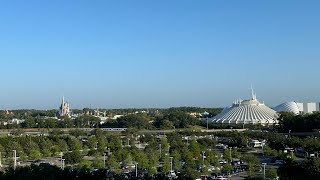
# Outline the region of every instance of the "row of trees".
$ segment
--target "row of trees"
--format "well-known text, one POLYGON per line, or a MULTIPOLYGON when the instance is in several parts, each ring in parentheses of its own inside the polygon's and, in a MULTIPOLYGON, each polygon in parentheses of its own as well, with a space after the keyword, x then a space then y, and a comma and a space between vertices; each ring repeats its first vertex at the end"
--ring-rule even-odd
POLYGON ((315 112, 311 114, 307 114, 295 115, 292 113, 283 112, 281 113, 280 122, 280 126, 282 131, 287 132, 290 130, 294 131, 295 132, 306 132, 319 131, 320 129, 320 114, 319 112, 315 112))
MULTIPOLYGON (((181 134, 171 134, 166 137, 157 138, 156 136, 147 135, 142 137, 140 141, 148 144, 144 150, 138 148, 136 138, 131 135, 121 134, 116 135, 96 130, 90 135, 75 129, 70 135, 55 135, 36 137, 25 136, 21 137, 0 137, 0 151, 7 161, 11 161, 12 154, 12 150, 17 150, 20 161, 35 160, 44 157, 50 157, 54 156, 58 158, 62 152, 66 163, 81 168, 89 169, 93 168, 104 168, 103 154, 107 155, 106 165, 113 174, 121 174, 121 166, 128 166, 130 169, 137 161, 139 170, 146 170, 150 176, 160 173, 169 173, 171 166, 170 156, 173 158, 173 166, 174 170, 179 171, 187 177, 196 178, 201 174, 210 174, 206 167, 210 164, 220 168, 219 159, 219 153, 211 149, 215 147, 216 141, 207 138, 187 141, 183 139, 181 134), (162 166, 158 166, 161 162, 162 166)), ((223 172, 229 172, 233 168, 227 165, 220 170, 216 169, 218 173, 223 172)))

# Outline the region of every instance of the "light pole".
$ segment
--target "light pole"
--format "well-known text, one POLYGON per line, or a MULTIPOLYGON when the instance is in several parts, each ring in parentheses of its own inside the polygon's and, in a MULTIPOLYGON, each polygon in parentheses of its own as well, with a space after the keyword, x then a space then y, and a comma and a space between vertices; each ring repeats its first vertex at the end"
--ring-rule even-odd
POLYGON ((289 130, 289 137, 291 137, 290 134, 291 134, 291 130, 289 130))
POLYGON ((137 172, 138 168, 138 164, 139 163, 135 162, 135 169, 136 177, 138 177, 138 170, 137 172))
POLYGON ((104 169, 106 166, 106 153, 102 154, 104 155, 104 169))
POLYGON ((160 157, 161 160, 162 154, 162 144, 159 144, 160 157))
POLYGON ((204 163, 205 155, 205 151, 202 151, 202 157, 204 163))
POLYGON ((0 151, 0 170, 2 170, 2 155, 0 151))
POLYGON ((62 170, 64 170, 65 166, 65 159, 62 159, 62 170))
POLYGON ((230 163, 232 160, 232 147, 229 148, 230 152, 229 150, 230 156, 230 163))
POLYGON ((266 171, 266 167, 267 163, 262 163, 263 167, 264 167, 263 174, 265 176, 263 176, 265 180, 266 171))
POLYGON ((62 170, 63 168, 63 152, 61 152, 60 155, 61 165, 62 170))
POLYGON ((17 154, 16 150, 13 150, 14 154, 13 153, 14 157, 14 170, 16 170, 17 164, 17 154))
POLYGON ((171 170, 170 173, 174 172, 173 171, 173 157, 170 157, 171 166, 171 170))

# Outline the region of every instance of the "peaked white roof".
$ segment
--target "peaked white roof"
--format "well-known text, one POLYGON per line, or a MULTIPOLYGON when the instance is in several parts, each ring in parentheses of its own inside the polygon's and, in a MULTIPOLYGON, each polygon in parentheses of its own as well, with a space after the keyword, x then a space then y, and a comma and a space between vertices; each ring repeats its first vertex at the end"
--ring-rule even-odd
POLYGON ((252 99, 250 100, 245 100, 243 101, 239 100, 235 102, 232 106, 226 108, 219 114, 211 119, 213 123, 238 124, 274 124, 279 122, 277 120, 278 116, 277 112, 268 107, 263 103, 260 103, 256 98, 256 94, 252 92, 252 99))

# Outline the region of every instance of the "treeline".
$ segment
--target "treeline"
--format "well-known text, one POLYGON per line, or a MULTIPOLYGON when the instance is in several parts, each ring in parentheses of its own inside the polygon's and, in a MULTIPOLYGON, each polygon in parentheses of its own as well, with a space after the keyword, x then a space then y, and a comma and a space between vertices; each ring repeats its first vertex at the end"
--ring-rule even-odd
POLYGON ((116 120, 110 121, 102 125, 100 127, 109 128, 117 127, 124 128, 147 129, 166 129, 168 130, 178 128, 186 128, 190 126, 200 125, 201 124, 200 120, 184 112, 180 111, 169 111, 164 114, 159 115, 155 116, 151 116, 147 114, 143 113, 133 114, 125 116, 122 117, 116 120))
POLYGON ((281 112, 280 123, 280 127, 283 132, 289 132, 290 129, 293 132, 306 132, 319 131, 320 129, 320 113, 318 112, 313 113, 311 114, 307 114, 295 115, 292 113, 281 112))

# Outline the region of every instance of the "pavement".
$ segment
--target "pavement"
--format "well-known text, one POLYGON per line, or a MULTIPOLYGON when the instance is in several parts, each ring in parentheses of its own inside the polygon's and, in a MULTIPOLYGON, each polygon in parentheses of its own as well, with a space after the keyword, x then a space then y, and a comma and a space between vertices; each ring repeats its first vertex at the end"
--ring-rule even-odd
POLYGON ((243 173, 239 173, 239 175, 228 178, 228 180, 243 180, 247 178, 248 176, 246 172, 241 172, 243 173))

